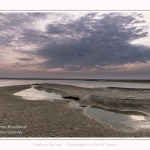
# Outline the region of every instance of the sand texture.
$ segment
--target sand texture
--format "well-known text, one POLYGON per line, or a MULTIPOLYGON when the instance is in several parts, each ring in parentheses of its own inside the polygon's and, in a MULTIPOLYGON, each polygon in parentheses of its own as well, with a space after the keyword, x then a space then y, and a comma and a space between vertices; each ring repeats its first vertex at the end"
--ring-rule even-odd
POLYGON ((20 97, 12 95, 15 93, 22 90, 26 89, 30 87, 30 85, 22 85, 16 86, 0 87, 0 137, 150 137, 150 129, 141 129, 137 131, 131 132, 119 131, 115 129, 110 125, 94 120, 90 118, 84 114, 85 106, 92 105, 101 106, 107 108, 113 108, 121 110, 137 110, 145 113, 150 115, 150 90, 137 90, 129 89, 129 90, 118 88, 98 88, 94 89, 88 88, 81 88, 73 86, 53 84, 41 84, 35 88, 42 89, 48 92, 52 92, 51 91, 60 93, 64 97, 69 98, 73 98, 78 101, 83 108, 73 108, 69 106, 70 100, 57 100, 51 101, 41 100, 35 101, 25 100, 20 97), (16 128, 8 128, 8 124, 9 126, 13 126, 16 128), (22 127, 23 128, 17 128, 17 125, 22 127))

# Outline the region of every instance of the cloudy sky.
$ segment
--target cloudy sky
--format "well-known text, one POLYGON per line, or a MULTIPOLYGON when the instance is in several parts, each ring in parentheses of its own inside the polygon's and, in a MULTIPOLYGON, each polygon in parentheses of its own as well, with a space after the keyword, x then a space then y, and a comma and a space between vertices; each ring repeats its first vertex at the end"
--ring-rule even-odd
POLYGON ((6 12, 4 13, 0 12, 0 77, 26 77, 57 78, 122 78, 150 79, 150 12, 105 12, 107 11, 99 12, 67 12, 36 12, 32 13, 18 12, 6 12))

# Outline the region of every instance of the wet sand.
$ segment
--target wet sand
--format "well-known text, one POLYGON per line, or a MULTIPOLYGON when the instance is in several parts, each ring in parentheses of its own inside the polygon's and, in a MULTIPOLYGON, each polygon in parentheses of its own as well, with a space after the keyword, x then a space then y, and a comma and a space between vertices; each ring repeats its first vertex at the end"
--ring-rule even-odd
POLYGON ((35 101, 25 100, 20 97, 13 95, 15 93, 22 90, 26 89, 30 87, 30 85, 21 85, 4 87, 0 87, 0 137, 150 137, 150 129, 142 129, 132 132, 119 131, 115 129, 110 125, 92 119, 85 115, 84 111, 85 111, 84 107, 90 105, 100 106, 106 108, 113 108, 121 110, 131 110, 140 111, 150 115, 150 90, 142 90, 115 88, 96 88, 96 89, 76 87, 75 86, 52 84, 41 84, 35 88, 42 89, 48 92, 58 92, 64 97, 78 100, 79 104, 84 108, 74 108, 69 106, 70 100, 57 100, 51 101, 41 100, 35 101))

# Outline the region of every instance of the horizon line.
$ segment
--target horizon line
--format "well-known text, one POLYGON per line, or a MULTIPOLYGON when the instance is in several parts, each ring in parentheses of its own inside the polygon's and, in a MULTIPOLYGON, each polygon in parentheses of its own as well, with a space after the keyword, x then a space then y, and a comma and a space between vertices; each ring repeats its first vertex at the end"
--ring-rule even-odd
POLYGON ((132 82, 138 81, 138 82, 142 81, 143 83, 143 81, 148 82, 150 82, 150 79, 108 79, 104 78, 106 79, 102 78, 38 78, 34 77, 36 78, 28 77, 21 78, 19 77, 16 78, 12 77, 7 78, 5 77, 0 77, 0 81, 2 79, 6 79, 17 80, 15 79, 20 80, 77 80, 92 81, 134 81, 132 82))

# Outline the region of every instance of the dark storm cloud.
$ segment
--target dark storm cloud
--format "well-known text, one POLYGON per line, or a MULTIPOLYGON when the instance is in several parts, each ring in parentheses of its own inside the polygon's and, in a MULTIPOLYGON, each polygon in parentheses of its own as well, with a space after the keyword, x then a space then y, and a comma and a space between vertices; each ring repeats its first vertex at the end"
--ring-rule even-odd
POLYGON ((91 13, 85 14, 77 19, 69 19, 68 15, 64 13, 0 13, 0 32, 1 30, 0 39, 0 46, 3 46, 0 51, 3 51, 3 47, 6 48, 9 46, 12 51, 15 51, 24 54, 21 56, 17 57, 20 62, 16 62, 14 66, 25 67, 27 61, 34 60, 32 56, 38 57, 39 59, 46 60, 39 63, 39 67, 42 67, 46 69, 61 68, 65 68, 66 70, 75 71, 87 69, 97 68, 101 69, 105 66, 118 65, 122 65, 128 63, 134 63, 139 62, 144 63, 150 60, 150 49, 143 45, 133 45, 129 43, 132 41, 147 36, 147 31, 146 33, 147 26, 144 25, 145 22, 142 18, 142 14, 133 13, 129 14, 123 13, 106 13, 108 14, 91 13), (49 18, 51 22, 46 26, 46 30, 41 30, 36 27, 37 23, 41 20, 43 21, 49 18), (30 48, 27 50, 20 49, 20 45, 27 46, 30 48), (36 49, 32 49, 32 45, 36 45, 36 49), (14 40, 16 44, 11 44, 14 40), (28 54, 29 58, 26 58, 28 54), (24 57, 25 52, 25 59, 24 57))
MULTIPOLYGON (((14 41, 19 43, 18 44, 22 42, 24 45, 29 43, 30 41, 30 39, 27 39, 26 33, 27 34, 31 33, 31 29, 29 28, 33 28, 32 22, 33 23, 38 20, 41 19, 45 19, 46 15, 47 14, 41 13, 0 13, 0 33, 1 31, 0 38, 0 46, 4 46, 4 47, 8 48, 8 46, 15 46, 17 45, 12 45, 13 40, 14 41), (20 38, 18 39, 16 41, 16 38, 20 38)), ((36 31, 36 33, 38 32, 34 29, 32 30, 36 31)))
POLYGON ((31 58, 33 59, 29 58, 18 58, 19 60, 24 61, 30 61, 35 59, 31 58))
POLYGON ((11 13, 7 12, 9 13, 0 13, 1 24, 0 25, 0 29, 4 29, 6 30, 8 28, 20 27, 21 23, 23 25, 25 23, 29 24, 34 21, 37 20, 41 19, 41 18, 45 19, 47 14, 43 13, 11 13))
POLYGON ((18 42, 23 42, 24 44, 31 43, 38 44, 39 38, 42 39, 46 39, 46 37, 44 33, 35 27, 36 23, 40 21, 45 20, 48 15, 47 13, 0 13, 0 28, 1 34, 0 36, 2 37, 0 43, 1 41, 1 45, 7 44, 12 42, 16 36, 17 38, 19 33, 20 35, 18 42))
POLYGON ((98 17, 98 13, 91 13, 82 17, 75 21, 70 22, 66 24, 61 23, 59 24, 50 24, 47 26, 47 30, 46 34, 51 36, 56 35, 60 38, 54 38, 53 42, 46 44, 42 48, 38 50, 38 55, 46 60, 44 65, 48 68, 54 68, 58 67, 65 68, 68 70, 80 70, 85 68, 87 69, 94 68, 100 66, 119 65, 128 63, 145 62, 150 59, 150 49, 147 47, 142 45, 138 46, 130 44, 131 41, 139 38, 146 37, 148 33, 146 32, 147 26, 137 25, 146 22, 142 19, 142 15, 134 13, 132 15, 128 15, 120 13, 114 13, 104 14, 98 17))

